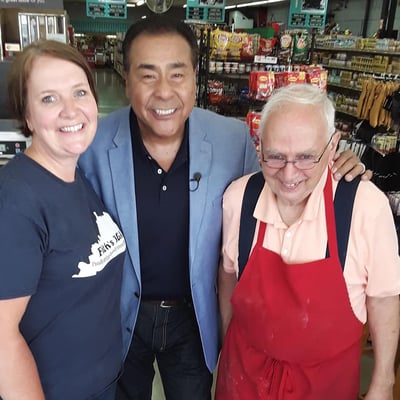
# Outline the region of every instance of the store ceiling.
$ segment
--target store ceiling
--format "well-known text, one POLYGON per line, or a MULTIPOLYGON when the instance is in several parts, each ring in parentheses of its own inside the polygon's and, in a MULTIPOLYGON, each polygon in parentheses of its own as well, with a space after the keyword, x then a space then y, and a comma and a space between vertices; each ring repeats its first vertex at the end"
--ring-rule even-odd
MULTIPOLYGON (((251 3, 259 3, 259 0, 225 0, 225 2, 226 6, 230 6, 250 3, 249 5, 249 6, 253 5, 251 3)), ((188 1, 184 0, 173 0, 173 6, 183 6, 188 1)), ((75 2, 80 2, 84 3, 87 1, 85 0, 64 0, 64 3, 75 2)), ((278 2, 283 2, 288 0, 267 0, 272 4, 278 2)), ((135 3, 139 0, 127 0, 128 3, 135 3)), ((208 0, 211 5, 213 1, 215 3, 218 1, 216 0, 208 0)), ((254 4, 255 6, 258 4, 254 4)), ((267 5, 269 4, 264 4, 267 5)))

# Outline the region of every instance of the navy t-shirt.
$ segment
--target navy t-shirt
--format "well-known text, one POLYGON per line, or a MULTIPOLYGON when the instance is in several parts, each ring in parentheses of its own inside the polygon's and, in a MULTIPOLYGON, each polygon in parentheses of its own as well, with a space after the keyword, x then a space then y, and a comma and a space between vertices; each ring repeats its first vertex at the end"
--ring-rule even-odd
POLYGON ((120 294, 123 260, 126 248, 125 241, 119 229, 105 211, 103 205, 84 176, 77 169, 75 182, 71 183, 62 181, 22 153, 0 169, 0 300, 27 296, 32 296, 20 325, 20 329, 34 356, 47 400, 76 400, 85 399, 100 393, 117 378, 122 364, 122 347, 120 321, 120 294))

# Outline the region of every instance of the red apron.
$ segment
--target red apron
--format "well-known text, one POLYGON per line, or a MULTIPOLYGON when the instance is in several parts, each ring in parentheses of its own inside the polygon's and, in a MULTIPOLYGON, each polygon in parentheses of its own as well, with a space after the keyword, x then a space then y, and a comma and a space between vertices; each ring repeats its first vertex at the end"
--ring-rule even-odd
POLYGON ((354 400, 358 398, 360 375, 360 340, 363 325, 353 314, 338 255, 331 178, 329 173, 324 190, 329 258, 302 264, 286 264, 279 255, 262 247, 266 224, 261 222, 256 244, 232 297, 233 314, 222 349, 219 365, 216 390, 216 400, 354 400))

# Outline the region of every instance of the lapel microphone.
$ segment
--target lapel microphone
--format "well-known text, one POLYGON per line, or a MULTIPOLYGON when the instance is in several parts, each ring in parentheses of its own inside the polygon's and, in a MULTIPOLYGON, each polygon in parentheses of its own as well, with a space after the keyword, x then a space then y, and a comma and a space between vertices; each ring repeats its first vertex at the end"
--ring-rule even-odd
POLYGON ((196 191, 197 190, 199 186, 199 182, 200 182, 202 176, 200 172, 195 172, 189 182, 195 182, 194 186, 196 186, 192 189, 193 188, 188 189, 192 192, 196 191))

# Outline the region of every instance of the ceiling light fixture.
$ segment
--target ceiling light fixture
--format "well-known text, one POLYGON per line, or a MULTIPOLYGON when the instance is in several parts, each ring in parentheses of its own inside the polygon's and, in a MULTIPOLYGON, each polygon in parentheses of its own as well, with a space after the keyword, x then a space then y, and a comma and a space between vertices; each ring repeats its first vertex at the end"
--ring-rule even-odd
POLYGON ((257 1, 239 4, 234 5, 230 6, 226 6, 225 9, 232 9, 237 8, 250 7, 255 6, 268 4, 285 1, 286 0, 264 0, 260 1, 257 1))

